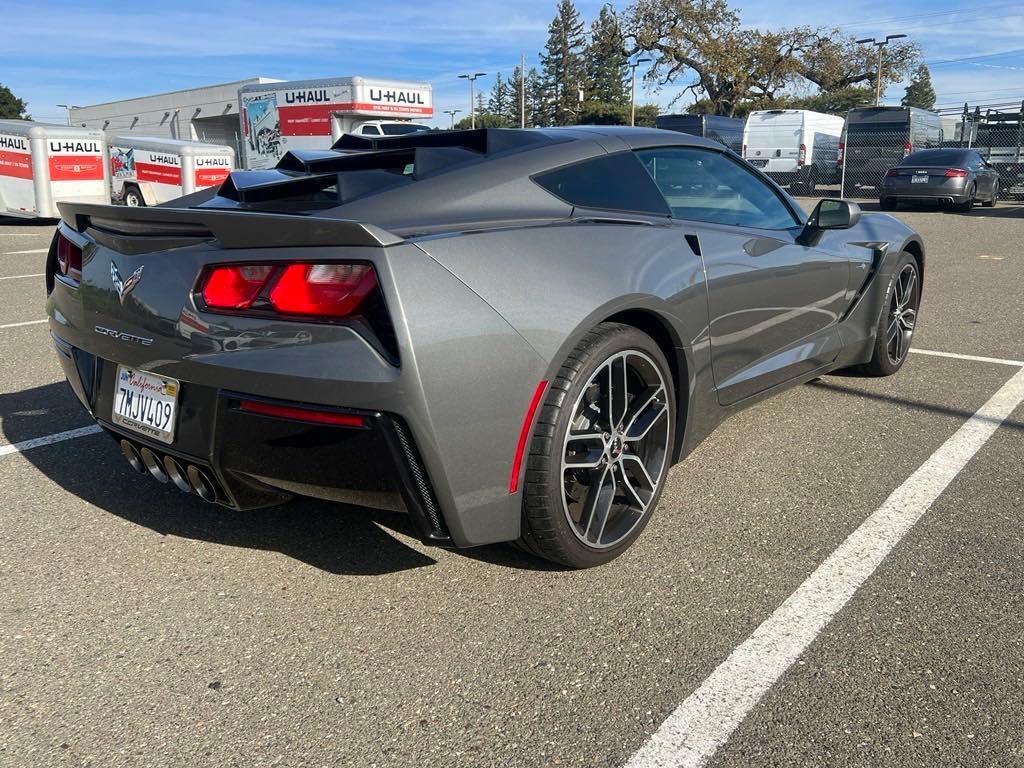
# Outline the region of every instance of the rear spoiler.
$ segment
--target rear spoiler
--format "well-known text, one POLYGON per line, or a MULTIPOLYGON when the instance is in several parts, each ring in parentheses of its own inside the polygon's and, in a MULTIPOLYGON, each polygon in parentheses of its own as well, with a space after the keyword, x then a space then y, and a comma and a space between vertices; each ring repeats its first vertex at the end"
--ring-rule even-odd
POLYGON ((350 220, 310 215, 293 215, 245 210, 240 211, 191 208, 133 207, 67 202, 57 204, 63 221, 78 232, 85 233, 107 246, 126 254, 140 253, 212 241, 224 248, 258 248, 336 246, 386 247, 403 242, 402 238, 373 225, 350 220))

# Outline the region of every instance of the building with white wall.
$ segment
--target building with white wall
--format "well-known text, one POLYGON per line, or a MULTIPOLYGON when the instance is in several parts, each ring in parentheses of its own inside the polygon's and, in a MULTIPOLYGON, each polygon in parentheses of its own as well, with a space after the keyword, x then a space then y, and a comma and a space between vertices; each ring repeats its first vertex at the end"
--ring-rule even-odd
POLYGON ((201 141, 229 146, 241 155, 240 123, 238 113, 238 92, 242 86, 282 82, 273 78, 255 77, 243 80, 88 106, 75 107, 70 110, 70 121, 73 126, 96 128, 114 133, 201 141))

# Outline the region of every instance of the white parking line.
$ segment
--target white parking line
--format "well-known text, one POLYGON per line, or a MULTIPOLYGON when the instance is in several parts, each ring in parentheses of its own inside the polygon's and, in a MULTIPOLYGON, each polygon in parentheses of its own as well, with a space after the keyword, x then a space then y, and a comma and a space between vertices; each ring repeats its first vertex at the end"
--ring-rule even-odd
POLYGON ((969 355, 939 351, 919 349, 911 348, 911 352, 918 354, 977 362, 981 362, 1013 366, 1016 367, 1024 367, 1024 361, 969 355))
POLYGON ((27 321, 0 325, 0 329, 4 329, 27 326, 45 323, 47 322, 47 319, 40 319, 42 320, 27 321))
POLYGON ((1024 400, 1024 371, 1023 367, 920 467, 817 568, 805 582, 691 693, 628 762, 625 768, 694 768, 705 765, 767 692, 812 643, 824 627, 833 619, 1002 423, 1024 400))
POLYGON ((45 273, 35 273, 33 274, 26 274, 10 276, 4 276, 0 277, 0 280, 8 280, 28 278, 34 278, 43 277, 45 273))
POLYGON ((101 428, 95 424, 80 428, 66 431, 7 445, 0 446, 0 456, 9 455, 26 451, 34 448, 94 434, 101 432, 101 428))
POLYGON ((47 248, 43 248, 41 249, 34 249, 30 250, 16 251, 0 253, 0 255, 22 255, 44 253, 48 252, 50 250, 47 248))

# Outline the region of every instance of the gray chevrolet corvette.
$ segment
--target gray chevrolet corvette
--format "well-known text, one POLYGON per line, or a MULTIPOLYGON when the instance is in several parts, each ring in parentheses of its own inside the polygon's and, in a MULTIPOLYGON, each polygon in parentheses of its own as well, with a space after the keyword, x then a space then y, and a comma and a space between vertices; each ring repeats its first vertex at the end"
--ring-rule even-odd
POLYGON ((895 374, 907 357, 922 289, 925 250, 918 234, 887 214, 865 214, 846 201, 823 200, 809 217, 769 179, 714 142, 673 132, 644 129, 583 127, 563 129, 451 131, 384 139, 343 137, 332 150, 288 153, 274 170, 234 172, 222 185, 151 209, 66 203, 47 263, 48 315, 54 346, 72 389, 136 471, 238 511, 281 503, 300 495, 407 512, 422 541, 455 548, 510 541, 539 556, 576 568, 606 563, 634 543, 653 513, 670 470, 727 416, 773 393, 841 368, 873 376, 895 374))

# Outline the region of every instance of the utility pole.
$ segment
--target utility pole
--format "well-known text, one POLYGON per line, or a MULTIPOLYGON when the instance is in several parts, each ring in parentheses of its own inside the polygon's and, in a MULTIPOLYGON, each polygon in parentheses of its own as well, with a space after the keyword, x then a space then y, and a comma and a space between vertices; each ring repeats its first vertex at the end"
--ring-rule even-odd
POLYGON ((631 71, 631 101, 630 122, 630 126, 635 126, 635 104, 636 100, 635 96, 636 92, 636 70, 641 63, 650 62, 651 58, 639 58, 628 65, 631 71))
POLYGON ((455 115, 463 110, 455 109, 453 110, 444 110, 444 113, 449 115, 451 119, 451 129, 455 129, 455 115))
POLYGON ((526 85, 525 62, 525 55, 521 53, 520 78, 520 127, 525 129, 526 85))
POLYGON ((461 79, 467 79, 470 87, 470 105, 471 129, 475 129, 475 116, 476 112, 474 82, 479 77, 486 76, 487 73, 475 73, 473 74, 461 74, 457 77, 461 79))
POLYGON ((877 58, 876 83, 876 94, 874 106, 880 106, 883 53, 883 48, 893 40, 897 39, 906 38, 907 34, 895 34, 886 36, 882 41, 875 38, 858 39, 855 43, 862 44, 872 44, 876 46, 878 51, 877 58))
POLYGON ((62 104, 58 104, 55 106, 67 109, 66 110, 66 117, 67 125, 71 126, 70 110, 80 108, 76 105, 62 104))

